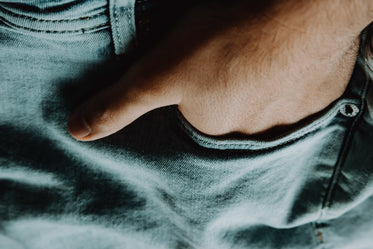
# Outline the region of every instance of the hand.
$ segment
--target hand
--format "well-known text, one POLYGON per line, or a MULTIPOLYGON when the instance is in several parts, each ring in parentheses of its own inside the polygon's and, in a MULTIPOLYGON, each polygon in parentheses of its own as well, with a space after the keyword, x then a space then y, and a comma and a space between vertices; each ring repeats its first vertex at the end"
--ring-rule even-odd
POLYGON ((188 121, 201 132, 212 135, 222 135, 234 132, 249 134, 261 133, 277 126, 292 124, 323 109, 343 93, 348 82, 356 59, 360 31, 372 21, 371 12, 362 15, 356 0, 327 1, 323 0, 307 1, 287 0, 289 1, 271 1, 261 4, 256 1, 245 1, 227 6, 222 5, 203 7, 193 10, 161 44, 131 68, 116 84, 89 100, 75 111, 68 123, 69 132, 75 139, 86 141, 95 140, 112 134, 126 126, 148 111, 167 105, 176 105, 188 121))

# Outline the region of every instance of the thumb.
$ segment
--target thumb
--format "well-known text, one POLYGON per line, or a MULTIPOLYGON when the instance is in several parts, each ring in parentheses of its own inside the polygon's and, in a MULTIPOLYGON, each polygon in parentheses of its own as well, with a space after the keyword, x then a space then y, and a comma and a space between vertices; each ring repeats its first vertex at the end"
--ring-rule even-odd
POLYGON ((149 111, 164 106, 176 104, 180 102, 181 96, 177 92, 176 85, 173 80, 167 80, 165 76, 161 77, 151 76, 144 77, 144 73, 138 71, 132 70, 130 74, 125 76, 118 82, 111 87, 105 90, 83 104, 75 110, 69 119, 68 124, 68 129, 70 133, 75 139, 83 141, 91 141, 105 137, 114 133, 131 123, 138 118, 149 111))

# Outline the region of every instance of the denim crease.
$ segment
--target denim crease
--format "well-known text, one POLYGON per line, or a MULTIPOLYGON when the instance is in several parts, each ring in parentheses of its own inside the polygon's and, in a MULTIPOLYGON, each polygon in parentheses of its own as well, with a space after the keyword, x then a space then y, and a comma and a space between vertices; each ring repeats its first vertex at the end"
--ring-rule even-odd
MULTIPOLYGON (((319 113, 305 120, 285 133, 270 137, 213 137, 199 132, 182 115, 174 105, 151 111, 117 133, 97 141, 87 143, 74 140, 69 134, 66 127, 67 120, 73 109, 98 92, 116 82, 134 64, 134 57, 159 42, 185 10, 172 11, 174 7, 171 0, 91 0, 73 1, 21 0, 16 2, 9 0, 0 3, 0 248, 29 249, 100 249, 104 248, 153 249, 276 249, 280 248, 309 249, 373 249, 373 150, 373 91, 367 70, 359 56, 347 88, 343 95, 319 113)), ((190 6, 185 0, 182 6, 190 6)))

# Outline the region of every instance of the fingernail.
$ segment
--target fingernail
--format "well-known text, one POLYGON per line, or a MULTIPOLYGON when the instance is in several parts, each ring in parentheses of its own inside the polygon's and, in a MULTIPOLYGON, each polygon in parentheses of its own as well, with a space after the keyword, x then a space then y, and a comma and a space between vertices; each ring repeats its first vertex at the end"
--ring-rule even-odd
POLYGON ((79 140, 84 138, 90 134, 92 130, 91 129, 85 120, 82 108, 80 108, 72 114, 68 122, 68 129, 71 135, 75 138, 79 140))

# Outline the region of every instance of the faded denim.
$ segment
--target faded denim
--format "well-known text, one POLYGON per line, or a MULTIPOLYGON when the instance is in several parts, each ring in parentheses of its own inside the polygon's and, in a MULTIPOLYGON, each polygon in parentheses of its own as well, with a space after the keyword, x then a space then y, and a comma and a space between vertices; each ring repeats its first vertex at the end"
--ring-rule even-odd
POLYGON ((69 135, 66 128, 67 119, 73 108, 86 98, 117 80, 136 58, 135 0, 65 0, 57 1, 37 0, 0 1, 0 249, 101 249, 106 248, 145 249, 225 249, 258 248, 373 249, 373 93, 366 69, 359 58, 345 94, 319 114, 307 119, 288 133, 269 138, 218 138, 199 133, 184 119, 175 106, 158 109, 147 114, 116 134, 95 142, 78 142, 69 135))

